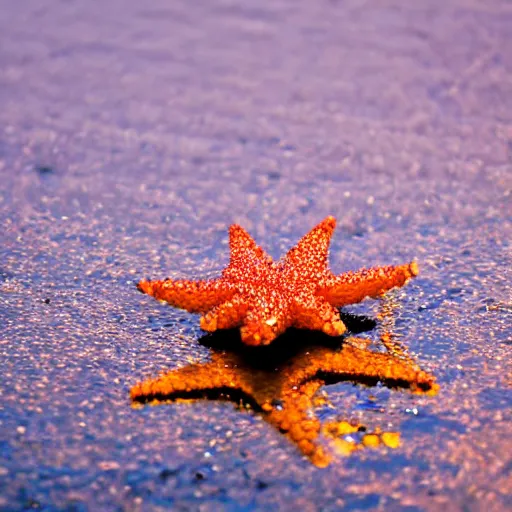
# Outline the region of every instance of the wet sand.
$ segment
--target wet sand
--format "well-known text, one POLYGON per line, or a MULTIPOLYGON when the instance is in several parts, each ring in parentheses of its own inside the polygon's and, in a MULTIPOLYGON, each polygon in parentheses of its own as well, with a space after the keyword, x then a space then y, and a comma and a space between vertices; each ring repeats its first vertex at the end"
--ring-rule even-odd
MULTIPOLYGON (((432 510, 501 511, 510 506, 511 417, 512 259, 512 124, 511 5, 506 1, 348 2, 165 2, 106 1, 100 5, 26 0, 5 6, 0 17, 0 377, 0 510, 254 510, 432 510), (129 389, 142 378, 212 357, 209 348, 200 342, 199 317, 161 304, 137 292, 135 282, 144 277, 215 277, 228 261, 227 228, 239 222, 276 259, 327 214, 339 219, 329 256, 333 272, 418 260, 420 275, 406 287, 391 294, 396 334, 425 371, 434 374, 441 389, 436 397, 342 383, 322 387, 327 400, 313 411, 324 422, 342 418, 400 433, 401 446, 360 450, 348 457, 338 454, 327 468, 315 468, 290 441, 255 414, 241 412, 229 402, 207 401, 132 408, 129 389)), ((380 303, 368 300, 344 312, 377 319, 380 303)), ((380 325, 363 334, 377 343, 380 325)))

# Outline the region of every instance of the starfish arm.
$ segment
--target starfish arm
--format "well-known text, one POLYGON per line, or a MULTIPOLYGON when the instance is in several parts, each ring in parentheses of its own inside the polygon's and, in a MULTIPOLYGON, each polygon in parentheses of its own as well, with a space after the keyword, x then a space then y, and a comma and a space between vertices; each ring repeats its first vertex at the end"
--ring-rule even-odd
POLYGON ((247 345, 267 345, 286 330, 290 325, 291 319, 288 305, 280 301, 280 298, 276 295, 268 295, 269 300, 254 303, 248 310, 242 326, 240 330, 242 341, 247 345))
POLYGON ((213 332, 219 329, 228 329, 240 327, 242 325, 247 313, 247 305, 243 300, 240 294, 235 295, 229 300, 215 307, 204 314, 200 320, 200 328, 209 332, 213 332))
POLYGON ((235 280, 245 279, 250 276, 250 271, 259 266, 268 264, 272 261, 271 257, 257 244, 247 231, 237 224, 232 224, 229 229, 230 261, 228 266, 223 272, 223 277, 235 280))
POLYGON ((379 381, 393 387, 409 388, 414 392, 436 394, 438 387, 432 375, 422 370, 416 365, 406 360, 402 360, 389 354, 373 352, 352 346, 345 345, 342 350, 337 352, 325 351, 322 355, 305 373, 311 373, 315 371, 325 376, 334 376, 343 377, 349 380, 364 383, 379 381))
POLYGON ((324 297, 333 307, 341 307, 350 304, 358 303, 367 297, 376 298, 382 295, 389 290, 395 287, 402 287, 409 279, 418 275, 418 267, 415 261, 405 265, 378 267, 345 273, 328 279, 326 285, 319 290, 317 294, 324 297))
POLYGON ((314 464, 320 467, 324 467, 328 465, 330 458, 324 451, 322 447, 317 444, 316 440, 320 434, 321 424, 317 417, 310 415, 313 408, 312 398, 318 389, 323 385, 323 381, 317 379, 306 382, 299 386, 294 386, 295 389, 287 387, 282 396, 282 405, 278 407, 273 407, 268 415, 267 420, 281 431, 286 434, 289 439, 297 445, 304 455, 308 456, 314 464))
POLYGON ((137 286, 139 290, 152 296, 159 300, 167 301, 170 305, 179 308, 184 309, 192 313, 203 313, 231 298, 235 293, 235 289, 224 278, 205 281, 175 280, 168 279, 161 281, 149 281, 143 280, 139 282, 137 286))
POLYGON ((225 388, 239 390, 243 388, 237 373, 230 368, 223 364, 221 366, 216 360, 205 364, 194 364, 163 374, 156 378, 143 381, 138 383, 131 388, 130 394, 132 401, 147 402, 155 399, 160 400, 180 398, 184 398, 195 393, 206 392, 216 390, 221 390, 225 388))
POLYGON ((284 268, 292 268, 294 272, 306 278, 312 278, 327 271, 328 259, 328 252, 331 238, 336 225, 336 221, 334 217, 330 216, 325 219, 302 238, 286 255, 283 261, 284 268))
POLYGON ((329 304, 323 297, 312 296, 305 298, 300 297, 295 300, 294 309, 294 320, 292 325, 297 328, 323 331, 326 334, 332 336, 340 336, 347 330, 340 318, 339 311, 329 304))

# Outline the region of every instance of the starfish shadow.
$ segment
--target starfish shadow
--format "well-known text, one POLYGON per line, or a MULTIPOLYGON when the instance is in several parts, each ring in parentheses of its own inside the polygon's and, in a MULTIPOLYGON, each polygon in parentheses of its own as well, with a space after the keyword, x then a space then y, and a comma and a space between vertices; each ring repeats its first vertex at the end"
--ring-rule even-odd
MULTIPOLYGON (((331 349, 337 349, 350 338, 343 336, 336 337, 328 336, 320 331, 314 331, 303 329, 290 328, 278 337, 269 345, 250 346, 242 342, 239 329, 219 330, 202 336, 197 341, 202 345, 215 350, 222 350, 236 353, 247 360, 248 366, 273 368, 291 358, 308 347, 312 348, 318 346, 327 347, 331 349)), ((354 335, 373 330, 377 324, 375 320, 366 316, 341 313, 340 316, 350 332, 354 335)))
MULTIPOLYGON (((317 440, 321 432, 334 439, 341 451, 351 451, 367 444, 385 444, 386 434, 381 432, 368 433, 357 443, 349 443, 342 439, 344 435, 365 430, 364 426, 350 424, 346 421, 332 422, 323 426, 313 413, 316 391, 325 384, 343 381, 372 386, 380 382, 390 388, 406 389, 414 393, 435 394, 437 385, 433 376, 423 371, 409 358, 391 353, 375 352, 366 348, 368 340, 353 337, 333 338, 322 333, 290 329, 270 345, 253 347, 243 344, 238 330, 219 331, 204 336, 198 341, 211 349, 211 362, 191 364, 137 384, 130 390, 133 402, 171 402, 180 399, 224 399, 248 406, 290 439, 317 466, 326 466, 331 457, 317 440)), ((361 332, 374 325, 370 318, 350 316, 351 330, 361 332)))

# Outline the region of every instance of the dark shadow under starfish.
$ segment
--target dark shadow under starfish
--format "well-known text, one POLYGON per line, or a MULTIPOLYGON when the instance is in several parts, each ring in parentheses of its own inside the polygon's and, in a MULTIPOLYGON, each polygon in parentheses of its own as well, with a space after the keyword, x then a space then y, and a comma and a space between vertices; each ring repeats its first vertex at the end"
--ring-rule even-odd
MULTIPOLYGON (((400 388, 422 394, 436 394, 438 387, 432 375, 424 371, 409 357, 395 350, 397 343, 391 345, 389 333, 382 337, 383 345, 393 353, 374 352, 366 348, 368 339, 350 337, 342 341, 322 334, 308 331, 290 330, 269 346, 253 347, 242 344, 238 331, 226 331, 205 336, 199 341, 212 349, 211 362, 191 364, 137 384, 131 390, 131 399, 138 403, 169 401, 186 398, 202 398, 225 399, 248 404, 268 422, 285 434, 316 466, 326 466, 331 458, 317 441, 322 425, 312 412, 314 395, 324 384, 345 381, 371 386, 380 382, 390 388, 400 388)), ((329 424, 324 432, 334 435, 352 432, 361 427, 342 422, 337 426, 329 424)), ((363 323, 358 326, 357 317, 350 318, 345 315, 344 319, 353 322, 353 332, 360 332, 367 327, 373 327, 374 321, 363 318, 363 323)))

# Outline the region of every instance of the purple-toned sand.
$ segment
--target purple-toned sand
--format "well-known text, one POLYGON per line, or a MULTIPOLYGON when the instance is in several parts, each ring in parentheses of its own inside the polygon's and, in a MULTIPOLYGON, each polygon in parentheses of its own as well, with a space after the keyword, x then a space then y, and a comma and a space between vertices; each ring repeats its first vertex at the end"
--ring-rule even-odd
MULTIPOLYGON (((28 0, 2 3, 0 25, 0 510, 284 510, 501 511, 510 506, 511 425, 512 253, 512 4, 504 0, 359 1, 124 1, 86 2, 28 0), (231 222, 242 224, 273 257, 281 255, 327 214, 339 219, 329 258, 333 272, 418 260, 421 274, 406 287, 391 293, 397 335, 424 369, 434 374, 441 387, 436 398, 343 383, 322 387, 329 400, 312 412, 324 421, 346 419, 400 433, 400 447, 358 450, 348 458, 339 453, 327 468, 317 469, 281 434, 255 414, 241 412, 229 402, 205 401, 133 408, 129 388, 146 377, 210 357, 195 316, 161 304, 137 292, 135 282, 144 277, 212 277, 224 267, 228 259, 227 230, 231 222)), ((345 310, 348 314, 378 318, 380 302, 371 300, 345 310)), ((378 341, 377 327, 364 335, 378 341)))

